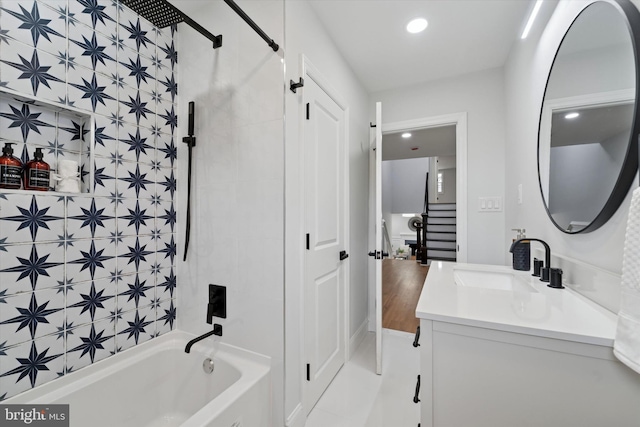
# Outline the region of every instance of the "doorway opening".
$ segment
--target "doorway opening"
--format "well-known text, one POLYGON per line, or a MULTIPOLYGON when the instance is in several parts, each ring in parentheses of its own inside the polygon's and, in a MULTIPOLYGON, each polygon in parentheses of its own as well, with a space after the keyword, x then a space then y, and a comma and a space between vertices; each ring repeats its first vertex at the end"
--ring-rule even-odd
POLYGON ((382 156, 382 195, 383 236, 390 256, 382 262, 382 327, 405 332, 415 332, 419 322, 415 315, 415 310, 430 264, 432 260, 457 261, 456 201, 457 197, 456 148, 456 124, 448 124, 411 130, 403 129, 383 133, 382 156))

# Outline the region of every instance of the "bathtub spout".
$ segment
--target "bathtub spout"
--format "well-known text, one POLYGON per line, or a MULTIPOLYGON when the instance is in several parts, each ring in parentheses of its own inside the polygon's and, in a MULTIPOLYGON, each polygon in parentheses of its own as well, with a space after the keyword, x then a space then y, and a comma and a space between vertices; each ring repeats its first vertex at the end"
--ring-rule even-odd
POLYGON ((218 324, 215 324, 213 330, 206 333, 198 337, 193 339, 188 342, 185 348, 185 353, 190 353, 190 350, 192 346, 196 343, 213 335, 223 336, 222 335, 222 326, 218 324))

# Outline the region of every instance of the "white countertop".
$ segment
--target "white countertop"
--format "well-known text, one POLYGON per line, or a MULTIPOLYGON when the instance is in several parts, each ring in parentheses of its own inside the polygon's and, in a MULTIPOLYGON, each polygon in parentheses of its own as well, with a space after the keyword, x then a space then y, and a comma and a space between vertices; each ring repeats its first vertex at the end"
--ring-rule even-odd
POLYGON ((552 289, 528 272, 514 271, 512 267, 443 262, 432 262, 416 309, 416 317, 425 319, 565 340, 612 347, 615 335, 617 316, 571 289, 552 289), (534 288, 535 292, 500 290, 461 286, 457 285, 454 279, 454 269, 475 270, 512 273, 525 281, 534 288))

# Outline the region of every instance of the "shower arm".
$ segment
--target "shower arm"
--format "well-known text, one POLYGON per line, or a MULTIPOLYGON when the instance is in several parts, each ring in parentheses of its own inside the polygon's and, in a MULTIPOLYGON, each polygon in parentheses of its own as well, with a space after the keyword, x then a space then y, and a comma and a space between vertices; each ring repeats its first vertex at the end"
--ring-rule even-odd
POLYGON ((222 35, 215 35, 210 32, 189 17, 185 15, 183 18, 185 23, 204 36, 213 42, 213 48, 216 49, 222 46, 222 35))

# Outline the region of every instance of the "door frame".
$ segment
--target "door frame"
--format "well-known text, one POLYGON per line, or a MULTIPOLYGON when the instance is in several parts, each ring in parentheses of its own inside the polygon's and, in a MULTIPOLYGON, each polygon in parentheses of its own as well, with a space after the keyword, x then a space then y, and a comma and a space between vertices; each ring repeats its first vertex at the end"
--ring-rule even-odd
MULTIPOLYGON (((349 176, 349 147, 350 143, 349 134, 349 106, 338 90, 333 87, 329 81, 309 59, 306 55, 300 54, 300 67, 302 78, 312 80, 335 102, 342 111, 344 116, 344 144, 343 149, 344 175, 343 192, 344 242, 346 251, 350 254, 350 220, 349 187, 350 183, 349 176)), ((348 359, 351 353, 349 332, 350 326, 350 257, 342 261, 342 279, 343 284, 342 295, 342 313, 344 321, 343 328, 344 364, 348 359)), ((304 112, 305 104, 303 91, 303 101, 300 105, 299 124, 299 164, 303 166, 305 159, 304 128, 306 117, 304 112)), ((301 352, 300 372, 304 372, 307 361, 307 357, 305 345, 305 335, 304 314, 301 313, 302 326, 300 330, 299 340, 301 352)), ((302 266, 301 273, 302 283, 300 295, 300 306, 305 307, 306 290, 304 282, 306 275, 306 251, 302 246, 302 266)), ((302 384, 302 403, 306 401, 307 387, 306 377, 301 376, 302 384)), ((305 182, 306 177, 304 168, 300 168, 299 182, 305 182)), ((300 200, 304 200, 304 185, 300 185, 300 200)), ((305 219, 306 207, 303 202, 300 211, 305 219)), ((303 219, 301 223, 303 230, 307 221, 303 219)), ((309 412, 310 408, 304 408, 305 412, 309 412)))
MULTIPOLYGON (((452 125, 456 125, 456 213, 457 217, 456 232, 456 238, 458 247, 457 262, 467 262, 468 250, 468 178, 468 172, 467 168, 468 162, 468 149, 467 112, 454 113, 380 124, 382 128, 383 140, 385 134, 422 129, 426 128, 452 125)), ((375 290, 375 276, 369 280, 369 294, 372 301, 369 305, 369 330, 375 330, 376 316, 375 304, 382 304, 382 301, 377 301, 375 290)), ((369 218, 375 218, 375 206, 373 206, 374 212, 370 213, 369 218)), ((369 185, 375 190, 375 181, 369 185)))

